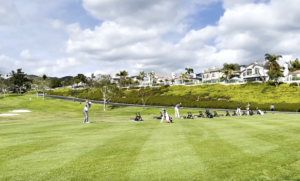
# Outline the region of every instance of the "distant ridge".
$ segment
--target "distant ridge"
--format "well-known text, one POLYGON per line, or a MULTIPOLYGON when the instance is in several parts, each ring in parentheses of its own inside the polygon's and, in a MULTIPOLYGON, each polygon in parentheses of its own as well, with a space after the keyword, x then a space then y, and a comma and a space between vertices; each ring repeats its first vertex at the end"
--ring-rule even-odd
MULTIPOLYGON (((50 80, 57 78, 61 80, 65 80, 66 79, 70 81, 73 77, 74 76, 65 76, 60 78, 56 77, 49 77, 49 79, 52 79, 50 80)), ((30 79, 34 79, 34 78, 39 76, 36 75, 26 75, 26 77, 30 79)))

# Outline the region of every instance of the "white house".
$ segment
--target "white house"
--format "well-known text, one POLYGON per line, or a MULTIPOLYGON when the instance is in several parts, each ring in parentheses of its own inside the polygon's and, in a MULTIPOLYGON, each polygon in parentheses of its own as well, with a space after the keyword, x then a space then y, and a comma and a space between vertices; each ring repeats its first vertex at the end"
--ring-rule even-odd
POLYGON ((244 81, 264 81, 262 80, 268 81, 269 79, 269 77, 267 73, 269 70, 264 68, 263 65, 259 64, 257 63, 259 62, 254 62, 245 67, 240 67, 240 78, 244 81))
POLYGON ((221 69, 222 68, 216 68, 214 65, 212 69, 204 70, 203 69, 202 80, 204 82, 208 82, 208 81, 212 83, 215 83, 220 82, 220 78, 222 78, 224 74, 221 69))

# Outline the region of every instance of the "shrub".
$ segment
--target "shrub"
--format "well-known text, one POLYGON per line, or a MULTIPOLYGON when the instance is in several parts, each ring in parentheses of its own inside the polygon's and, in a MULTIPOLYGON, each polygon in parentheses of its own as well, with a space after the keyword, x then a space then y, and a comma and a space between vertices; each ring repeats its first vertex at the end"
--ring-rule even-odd
POLYGON ((298 86, 299 85, 295 82, 289 84, 290 87, 294 86, 298 86))

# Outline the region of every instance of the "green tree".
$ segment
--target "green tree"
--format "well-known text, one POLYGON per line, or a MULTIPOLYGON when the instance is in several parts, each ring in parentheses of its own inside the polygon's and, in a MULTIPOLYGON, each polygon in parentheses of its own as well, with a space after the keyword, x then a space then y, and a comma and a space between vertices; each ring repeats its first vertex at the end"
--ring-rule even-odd
POLYGON ((270 78, 274 79, 274 81, 277 88, 278 86, 278 79, 279 77, 283 77, 283 75, 280 69, 281 69, 280 65, 278 63, 279 59, 283 57, 281 55, 267 54, 269 53, 265 54, 265 60, 269 61, 268 62, 269 72, 266 74, 268 74, 270 78))
POLYGON ((118 71, 120 72, 116 74, 116 76, 120 77, 120 84, 122 85, 123 84, 124 85, 125 84, 125 80, 128 75, 129 75, 127 71, 123 70, 124 71, 118 71))
POLYGON ((145 106, 145 105, 147 101, 152 95, 153 93, 149 86, 145 87, 147 88, 141 88, 139 91, 139 95, 141 99, 143 106, 143 111, 145 106))
POLYGON ((95 79, 96 77, 93 72, 91 75, 91 77, 87 78, 87 85, 89 86, 93 93, 94 93, 95 89, 95 82, 96 84, 95 79))
POLYGON ((139 80, 143 81, 144 79, 145 77, 146 79, 147 75, 144 71, 140 71, 138 76, 139 78, 139 80))
POLYGON ((83 74, 79 74, 75 77, 78 81, 77 80, 78 83, 77 84, 81 82, 83 83, 84 86, 84 88, 87 82, 87 77, 83 74))
POLYGON ((155 73, 152 71, 147 74, 150 76, 150 83, 152 80, 152 83, 156 83, 155 77, 155 73))
POLYGON ((187 75, 188 73, 188 75, 195 72, 194 71, 192 68, 185 68, 186 72, 187 75))
POLYGON ((115 84, 114 84, 111 82, 112 78, 110 75, 98 74, 96 77, 96 86, 102 94, 103 98, 104 106, 104 111, 106 111, 106 105, 113 97, 117 97, 117 96, 121 95, 121 89, 115 84))
POLYGON ((50 83, 51 83, 49 78, 44 74, 42 77, 42 81, 41 81, 39 86, 41 91, 43 92, 43 101, 44 99, 46 90, 50 88, 50 83))
POLYGON ((289 65, 289 71, 292 72, 298 70, 300 70, 300 63, 298 59, 298 58, 294 60, 295 61, 290 60, 289 65))
POLYGON ((225 63, 224 62, 223 67, 221 71, 223 72, 224 76, 224 78, 228 81, 232 76, 233 71, 237 71, 238 70, 237 66, 238 68, 238 64, 229 64, 225 63))
POLYGON ((62 85, 62 81, 61 80, 57 78, 52 78, 54 79, 50 80, 50 87, 52 88, 61 87, 62 85))
POLYGON ((12 84, 14 86, 13 89, 20 94, 21 94, 23 86, 26 82, 30 82, 30 79, 28 79, 26 74, 23 72, 22 71, 21 67, 20 69, 17 69, 17 72, 13 71, 10 73, 10 77, 9 80, 12 84))
POLYGON ((6 91, 7 93, 8 84, 7 86, 7 81, 5 79, 5 75, 2 75, 0 72, 0 87, 2 94, 3 92, 4 98, 5 96, 6 91))
POLYGON ((43 79, 40 77, 35 77, 32 82, 31 88, 32 87, 36 92, 36 96, 38 99, 39 94, 37 93, 39 92, 41 83, 43 79))

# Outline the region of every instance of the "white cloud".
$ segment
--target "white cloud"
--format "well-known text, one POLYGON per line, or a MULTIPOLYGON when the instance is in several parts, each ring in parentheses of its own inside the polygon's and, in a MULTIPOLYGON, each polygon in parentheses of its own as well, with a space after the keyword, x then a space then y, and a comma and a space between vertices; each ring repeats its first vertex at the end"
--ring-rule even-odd
POLYGON ((24 50, 20 53, 20 57, 23 59, 28 60, 34 60, 35 58, 30 54, 29 50, 24 50))
MULTIPOLYGON (((85 29, 79 22, 70 24, 61 19, 50 18, 44 15, 50 13, 49 9, 32 8, 41 6, 32 1, 30 6, 22 1, 18 0, 18 9, 14 8, 12 1, 0 0, 0 4, 12 9, 11 20, 5 20, 2 15, 7 15, 7 11, 2 10, 0 5, 0 32, 3 36, 0 40, 2 54, 0 58, 0 70, 12 70, 18 68, 23 68, 25 72, 32 74, 51 74, 59 76, 72 75, 79 73, 89 74, 93 72, 100 73, 109 73, 113 75, 120 70, 128 70, 131 76, 141 71, 153 71, 165 74, 173 72, 183 72, 185 67, 190 67, 199 72, 215 65, 220 67, 225 63, 235 63, 246 64, 264 57, 264 53, 280 54, 284 56, 282 62, 299 57, 300 33, 300 26, 298 22, 300 18, 300 8, 297 0, 274 0, 268 1, 246 0, 237 1, 231 0, 222 0, 225 12, 215 26, 207 26, 200 29, 188 30, 191 22, 184 19, 198 11, 198 7, 206 3, 216 2, 219 0, 191 0, 187 1, 179 0, 154 0, 150 1, 132 0, 125 1, 117 0, 83 0, 81 5, 94 17, 101 20, 101 24, 85 29), (174 43, 165 41, 162 37, 170 32, 178 32, 182 38, 174 43), (15 52, 8 52, 6 45, 15 44, 15 52), (9 23, 19 21, 23 22, 15 25, 9 23), (47 11, 42 13, 40 17, 35 17, 41 11, 47 11), (10 31, 1 27, 4 23, 10 31), (19 55, 22 61, 18 60, 19 55)), ((49 2, 50 10, 59 5, 59 1, 49 2)), ((61 11, 65 14, 67 10, 61 11)))

